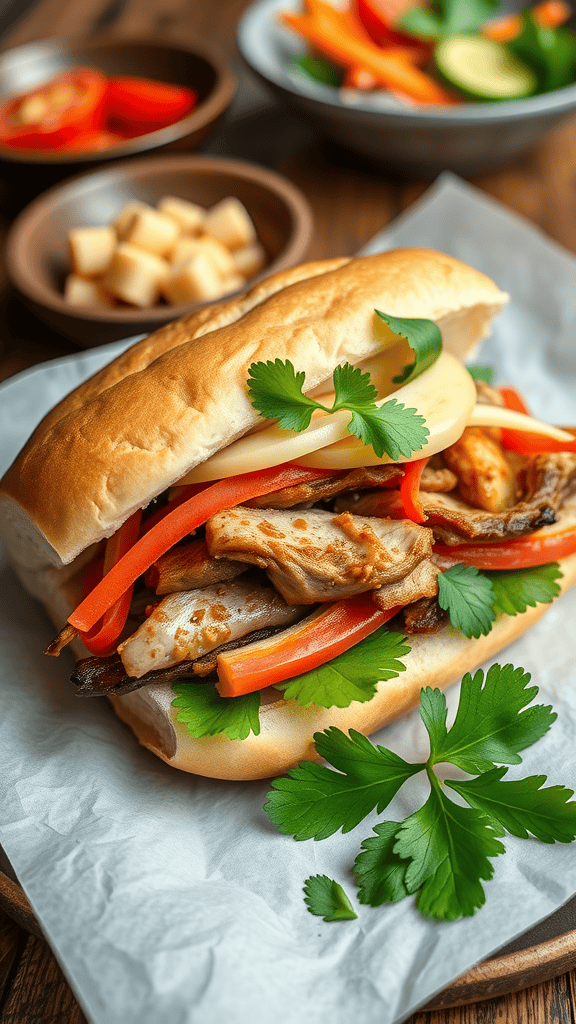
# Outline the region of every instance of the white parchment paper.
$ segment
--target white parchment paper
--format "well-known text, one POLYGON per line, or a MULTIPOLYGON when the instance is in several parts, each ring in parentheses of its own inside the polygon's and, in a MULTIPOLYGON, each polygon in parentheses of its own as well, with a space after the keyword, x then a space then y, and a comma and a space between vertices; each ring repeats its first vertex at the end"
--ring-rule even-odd
MULTIPOLYGON (((5 564, 0 571, 0 839, 87 1017, 95 1024, 245 1024, 248 1020, 269 1024, 390 1024, 408 1015, 452 979, 560 906, 576 891, 576 848, 507 838, 508 855, 495 859, 495 879, 486 885, 487 904, 474 918, 445 926, 421 919, 411 900, 380 910, 358 906, 358 921, 326 924, 308 913, 302 899, 302 883, 311 873, 327 873, 354 895, 350 870, 362 839, 370 835, 375 815, 348 835, 301 843, 277 833, 262 810, 268 783, 233 784, 196 778, 174 771, 138 747, 104 702, 77 700, 66 680, 71 661, 46 659, 41 654, 54 629, 5 564)), ((576 422, 576 260, 529 226, 453 177, 445 175, 422 201, 371 245, 370 250, 408 244, 427 245, 452 253, 491 275, 514 299, 479 358, 497 364, 501 380, 521 386, 538 415, 557 422, 576 422)), ((576 787, 576 679, 574 630, 576 594, 573 590, 500 659, 531 670, 545 702, 552 702, 559 716, 549 735, 527 753, 520 773, 547 773, 550 781, 576 787)), ((53 362, 12 379, 0 389, 0 474, 46 409, 120 350, 119 344, 53 362)), ((382 731, 377 739, 410 759, 425 757, 426 744, 419 718, 415 714, 382 731)), ((385 815, 397 819, 412 811, 424 791, 418 781, 395 800, 385 815)), ((453 713, 458 694, 453 687, 448 698, 453 713)))

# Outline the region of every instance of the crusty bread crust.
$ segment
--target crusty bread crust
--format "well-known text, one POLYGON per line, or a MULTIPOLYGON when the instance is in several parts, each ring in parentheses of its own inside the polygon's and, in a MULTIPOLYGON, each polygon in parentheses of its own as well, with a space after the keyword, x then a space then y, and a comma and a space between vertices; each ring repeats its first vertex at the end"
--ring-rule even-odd
POLYGON ((242 298, 210 307, 165 328, 141 342, 67 397, 46 417, 0 483, 0 531, 17 561, 30 567, 69 564, 85 547, 115 532, 126 518, 215 452, 245 433, 258 419, 245 390, 249 363, 270 358, 291 359, 297 368, 306 372, 306 387, 310 390, 330 377, 335 366, 342 361, 357 363, 379 351, 372 329, 374 307, 400 317, 426 317, 440 324, 446 349, 462 357, 485 336, 492 317, 508 299, 487 277, 446 255, 426 250, 402 249, 360 259, 307 264, 266 280, 242 298))

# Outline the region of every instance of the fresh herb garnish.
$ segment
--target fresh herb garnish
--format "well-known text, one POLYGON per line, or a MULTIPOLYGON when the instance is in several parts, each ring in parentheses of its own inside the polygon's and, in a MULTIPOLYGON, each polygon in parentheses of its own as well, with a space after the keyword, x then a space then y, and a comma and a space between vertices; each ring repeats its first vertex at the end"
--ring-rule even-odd
POLYGON ((394 383, 403 384, 419 375, 437 360, 442 350, 442 339, 440 330, 434 321, 426 319, 410 318, 399 318, 388 315, 379 310, 375 310, 375 314, 388 325, 393 333, 407 340, 415 355, 415 361, 405 366, 401 374, 393 378, 394 383))
POLYGON ((496 377, 496 372, 493 366, 486 364, 471 364, 466 366, 466 368, 474 380, 480 381, 490 385, 494 384, 496 377))
POLYGON ((499 6, 499 0, 468 0, 464 3, 460 0, 434 0, 425 7, 416 6, 405 13, 398 26, 402 30, 421 38, 433 40, 441 39, 447 36, 467 34, 479 29, 496 14, 499 6))
POLYGON ((295 699, 303 708, 311 704, 327 708, 334 707, 347 708, 353 701, 366 702, 374 696, 378 682, 397 677, 406 667, 400 659, 411 651, 405 643, 406 637, 382 627, 352 648, 318 668, 284 682, 276 684, 276 688, 283 691, 285 700, 295 699))
POLYGON ((257 692, 233 698, 222 698, 218 693, 213 683, 181 683, 174 683, 172 689, 179 695, 171 704, 178 709, 177 720, 186 724, 188 733, 194 738, 213 736, 224 734, 234 740, 245 740, 251 732, 258 736, 260 732, 259 710, 261 693, 257 692))
POLYGON ((504 613, 514 616, 539 603, 550 603, 560 592, 560 586, 556 581, 563 575, 557 562, 545 565, 522 569, 502 571, 480 571, 474 567, 457 564, 438 576, 439 595, 438 600, 441 607, 448 611, 452 624, 470 638, 488 634, 497 615, 504 613))
POLYGON ((453 726, 448 730, 446 699, 439 690, 422 689, 420 713, 430 737, 430 755, 426 763, 412 764, 351 729, 349 737, 334 727, 314 736, 317 753, 333 767, 304 762, 274 783, 264 809, 280 831, 301 839, 325 839, 339 830, 350 832, 371 810, 383 811, 407 779, 424 770, 430 782, 430 795, 421 808, 401 822, 385 821, 374 826, 375 835, 364 841, 354 866, 361 902, 375 906, 416 894, 420 912, 440 920, 452 920, 471 915, 486 901, 482 883, 493 877, 493 858, 506 851, 500 839, 506 832, 524 838, 531 835, 546 842, 572 842, 576 836, 576 803, 571 790, 561 786, 544 787, 546 776, 534 776, 503 783, 507 769, 501 765, 522 763, 519 753, 544 736, 557 716, 549 706, 529 705, 539 690, 529 686, 530 676, 518 667, 493 665, 485 677, 482 671, 464 676, 457 715, 453 726), (434 767, 445 761, 476 777, 466 781, 440 780, 434 767), (456 804, 447 794, 450 787, 469 805, 456 804))
POLYGON ((308 54, 304 54, 294 58, 292 65, 293 70, 299 74, 303 74, 308 77, 321 84, 335 88, 339 88, 342 84, 344 75, 341 69, 337 67, 330 61, 324 58, 308 54))
POLYGON ((278 360, 253 363, 249 368, 249 395, 253 406, 266 418, 276 419, 280 428, 300 432, 308 427, 314 410, 319 409, 331 414, 345 408, 353 413, 347 429, 367 445, 371 445, 379 459, 386 453, 391 459, 396 460, 422 448, 429 433, 422 416, 393 399, 380 406, 376 406, 377 393, 370 381, 370 375, 347 363, 336 368, 333 377, 335 399, 332 407, 325 406, 301 393, 306 375, 302 372, 296 373, 292 362, 278 360))
POLYGON ((524 11, 521 16, 522 20, 522 31, 507 44, 516 56, 527 63, 535 71, 538 81, 538 92, 547 92, 567 86, 573 82, 576 69, 576 34, 562 27, 551 27, 540 24, 531 11, 524 11))
POLYGON ((307 879, 304 885, 305 902, 308 906, 309 912, 317 916, 323 917, 326 922, 357 919, 357 915, 354 911, 347 895, 341 885, 324 875, 315 875, 307 879))

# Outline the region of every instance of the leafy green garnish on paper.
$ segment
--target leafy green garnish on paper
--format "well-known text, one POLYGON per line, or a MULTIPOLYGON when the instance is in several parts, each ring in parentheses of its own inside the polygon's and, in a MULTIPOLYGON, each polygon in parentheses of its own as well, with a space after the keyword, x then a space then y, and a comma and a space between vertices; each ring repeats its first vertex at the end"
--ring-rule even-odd
POLYGON ((260 705, 260 693, 256 692, 233 698, 222 698, 218 693, 213 683, 188 683, 181 682, 173 684, 173 690, 178 696, 171 704, 178 709, 177 720, 186 724, 188 733, 194 738, 208 737, 223 734, 232 739, 245 740, 251 732, 256 736, 260 733, 259 709, 260 705))
POLYGON ((525 612, 528 607, 534 607, 539 603, 550 603, 560 592, 560 586, 556 581, 563 576, 557 562, 523 569, 500 571, 481 571, 474 567, 457 564, 438 576, 439 595, 438 600, 441 607, 448 611, 452 624, 470 638, 489 634, 497 615, 505 613, 511 616, 525 612))
MULTIPOLYGON (((367 373, 349 363, 336 367, 333 376, 335 398, 332 407, 328 407, 304 394, 305 373, 296 371, 289 359, 252 363, 248 371, 248 391, 252 405, 264 417, 277 420, 279 428, 300 433, 310 425, 312 414, 316 409, 329 413, 348 409, 352 414, 347 430, 366 445, 371 445, 379 459, 385 454, 394 460, 409 458, 412 452, 422 450, 429 432, 421 415, 392 398, 377 406, 378 394, 367 373)), ((440 354, 442 346, 440 331, 434 321, 395 318, 375 310, 378 316, 388 324, 393 333, 406 339, 415 353, 415 362, 408 365, 394 382, 402 383, 415 378, 433 363, 440 354)))
POLYGON ((549 706, 531 704, 538 691, 522 668, 493 665, 485 677, 482 671, 464 676, 456 719, 448 730, 446 698, 439 690, 422 689, 420 713, 430 738, 430 755, 425 763, 411 764, 387 748, 375 745, 353 729, 348 737, 334 726, 314 736, 317 752, 328 764, 303 762, 285 777, 274 780, 264 810, 281 831, 299 840, 327 838, 340 830, 348 832, 375 809, 381 814, 407 780, 423 770, 429 779, 430 794, 422 806, 402 821, 384 821, 374 826, 374 835, 363 842, 355 864, 360 902, 374 906, 415 895, 419 910, 426 916, 446 921, 472 915, 486 902, 483 883, 493 878, 493 859, 506 851, 501 839, 507 832, 523 839, 532 836, 546 842, 572 842, 576 837, 576 806, 572 791, 562 786, 545 787, 546 776, 538 775, 503 783, 508 769, 502 765, 521 764, 520 753, 547 733, 556 716, 549 706), (466 780, 441 780, 434 768, 440 763, 449 763, 476 778, 466 780), (456 792, 466 805, 454 802, 448 791, 456 792))
POLYGON ((326 922, 357 919, 357 915, 354 911, 349 899, 341 885, 324 875, 315 875, 307 879, 304 885, 305 902, 308 906, 309 912, 317 916, 323 917, 326 922))

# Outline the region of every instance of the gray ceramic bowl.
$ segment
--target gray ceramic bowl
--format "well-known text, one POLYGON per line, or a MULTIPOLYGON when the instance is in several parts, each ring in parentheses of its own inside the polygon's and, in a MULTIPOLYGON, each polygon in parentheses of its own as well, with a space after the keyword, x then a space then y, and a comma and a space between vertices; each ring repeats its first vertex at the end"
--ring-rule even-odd
POLYGON ((246 207, 267 255, 267 265, 251 283, 301 262, 307 253, 312 236, 313 220, 309 205, 299 190, 278 174, 251 164, 229 159, 169 154, 132 161, 125 161, 74 177, 42 194, 21 213, 12 226, 6 242, 6 268, 11 281, 39 317, 83 348, 132 335, 145 333, 209 303, 163 304, 147 309, 129 307, 101 308, 73 306, 64 300, 63 292, 64 279, 69 270, 67 231, 73 227, 111 223, 127 201, 138 200, 154 205, 164 196, 171 195, 209 207, 229 196, 236 196, 246 207))
POLYGON ((178 121, 161 129, 125 141, 111 149, 83 152, 20 149, 0 144, 0 160, 12 164, 70 168, 67 173, 74 169, 71 165, 97 163, 158 149, 194 149, 214 127, 234 96, 235 83, 226 61, 217 51, 203 43, 191 45, 165 40, 114 37, 74 42, 56 39, 45 39, 10 49, 0 54, 0 103, 14 95, 28 91, 61 74, 77 67, 94 67, 109 75, 141 76, 195 88, 199 95, 199 102, 192 112, 178 121))
POLYGON ((291 70, 292 58, 306 51, 304 41, 279 22, 281 10, 297 10, 297 0, 258 0, 243 16, 238 28, 238 44, 245 60, 276 94, 328 136, 345 146, 400 172, 411 175, 434 176, 446 168, 462 174, 475 174, 507 163, 538 140, 576 110, 576 85, 542 95, 514 101, 471 104, 449 108, 409 108, 383 93, 363 94, 355 90, 338 90, 309 81, 291 70))

